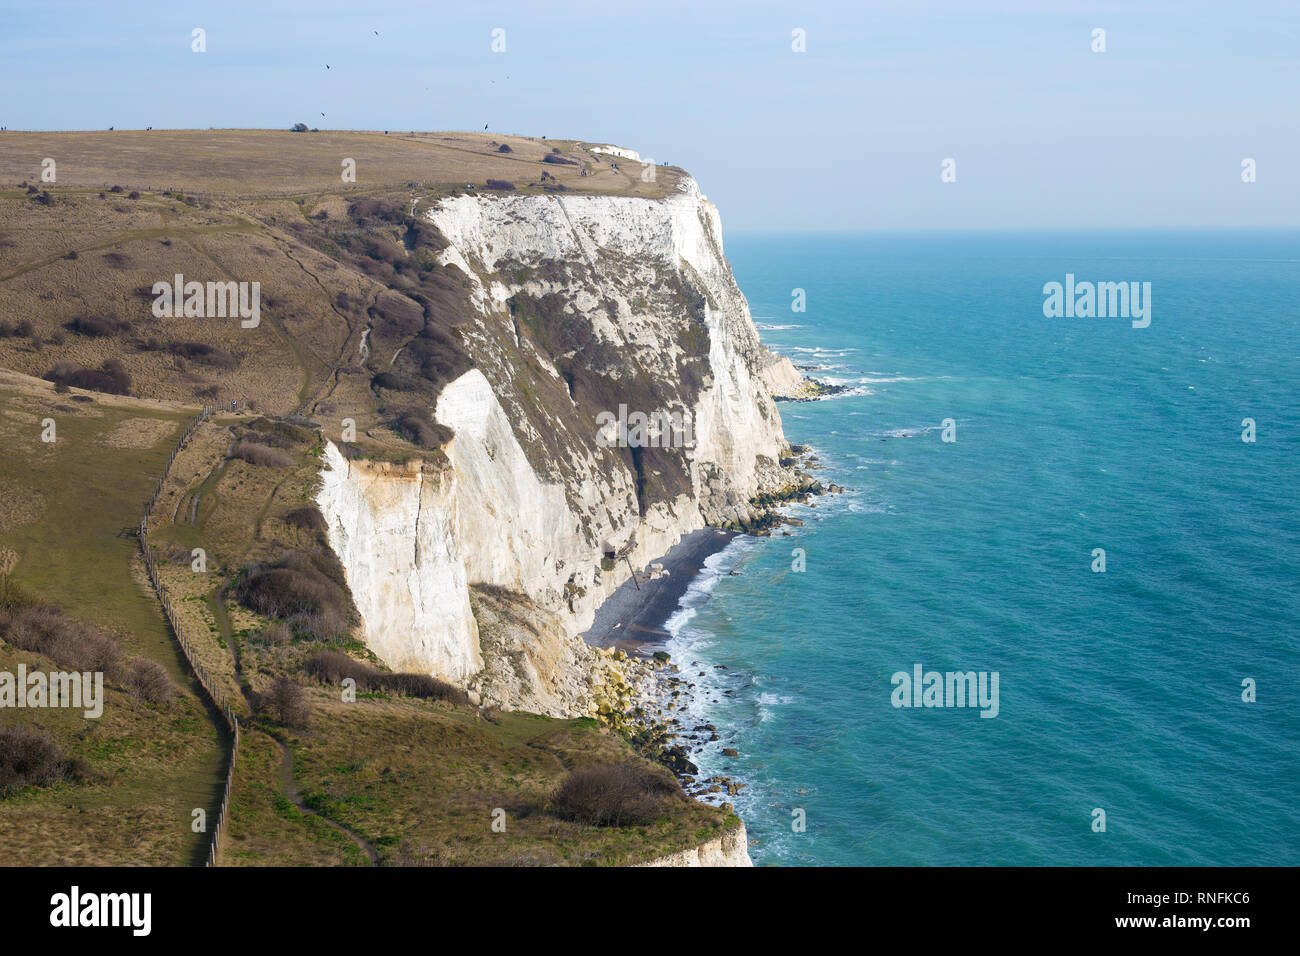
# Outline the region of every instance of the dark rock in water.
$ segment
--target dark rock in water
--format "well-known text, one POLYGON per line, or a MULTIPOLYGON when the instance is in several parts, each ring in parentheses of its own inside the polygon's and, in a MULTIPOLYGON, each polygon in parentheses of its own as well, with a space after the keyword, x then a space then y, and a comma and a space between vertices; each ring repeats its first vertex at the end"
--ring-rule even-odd
POLYGON ((714 725, 710 723, 706 723, 703 728, 704 729, 710 731, 715 731, 718 729, 714 725))
POLYGON ((722 755, 728 757, 738 757, 739 755, 738 750, 730 748, 722 748, 722 755))
POLYGON ((671 770, 680 776, 689 775, 693 776, 698 774, 698 767, 687 757, 685 748, 678 746, 664 747, 659 760, 671 770))

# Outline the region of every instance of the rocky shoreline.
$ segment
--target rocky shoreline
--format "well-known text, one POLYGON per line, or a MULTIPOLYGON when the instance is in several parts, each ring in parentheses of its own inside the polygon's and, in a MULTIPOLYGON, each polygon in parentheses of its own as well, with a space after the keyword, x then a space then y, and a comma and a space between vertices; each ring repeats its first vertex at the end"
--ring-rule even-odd
MULTIPOLYGON (((784 513, 781 506, 793 503, 812 504, 815 497, 847 491, 842 486, 822 483, 809 473, 822 467, 812 448, 795 444, 780 464, 790 478, 784 485, 750 499, 755 519, 729 523, 724 529, 706 528, 686 536, 676 548, 619 588, 598 610, 596 621, 583 637, 618 669, 619 684, 608 707, 598 707, 597 718, 624 732, 641 753, 673 770, 690 796, 735 812, 725 798, 738 796, 748 784, 718 773, 703 778, 692 756, 722 739, 718 727, 706 720, 683 720, 696 684, 686 675, 707 666, 699 661, 673 662, 662 645, 671 635, 663 625, 680 609, 680 599, 704 567, 705 559, 726 547, 739 533, 768 537, 784 524, 799 525, 803 522, 784 513)), ((739 756, 734 748, 722 748, 723 756, 739 756)))
MULTIPOLYGON (((849 385, 835 384, 806 376, 803 379, 803 385, 796 391, 787 394, 773 395, 774 401, 781 402, 804 402, 817 401, 835 395, 850 391, 854 387, 849 385)), ((802 365, 795 368, 808 368, 802 365)))

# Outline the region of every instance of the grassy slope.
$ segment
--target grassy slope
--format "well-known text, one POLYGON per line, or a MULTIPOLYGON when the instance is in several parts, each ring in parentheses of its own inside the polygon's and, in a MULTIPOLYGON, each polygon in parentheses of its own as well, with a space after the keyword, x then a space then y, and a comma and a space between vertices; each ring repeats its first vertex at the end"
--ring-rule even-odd
MULTIPOLYGON (((0 721, 34 723, 51 730, 69 754, 86 758, 99 779, 89 785, 28 792, 0 803, 0 859, 115 864, 187 864, 203 858, 206 836, 190 832, 191 809, 215 810, 223 774, 221 741, 183 669, 183 660, 142 580, 134 537, 126 532, 137 523, 176 435, 189 416, 185 410, 115 399, 83 404, 55 394, 45 383, 27 383, 0 377, 0 438, 8 452, 0 466, 0 495, 15 506, 4 509, 0 541, 21 556, 14 576, 37 596, 60 603, 66 612, 114 631, 128 655, 150 657, 167 667, 182 693, 166 707, 147 706, 108 686, 104 716, 87 721, 80 711, 0 711, 0 721), (55 419, 57 442, 40 442, 42 420, 55 419), (162 423, 158 428, 141 427, 140 420, 162 423)), ((14 672, 19 662, 48 671, 51 661, 0 644, 0 670, 14 672)))

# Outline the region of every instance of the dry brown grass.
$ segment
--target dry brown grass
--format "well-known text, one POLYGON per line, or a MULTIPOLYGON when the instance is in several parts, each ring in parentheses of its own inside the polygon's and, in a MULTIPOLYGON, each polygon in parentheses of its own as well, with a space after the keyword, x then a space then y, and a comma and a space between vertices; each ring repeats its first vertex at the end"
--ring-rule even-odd
POLYGON ((121 422, 103 437, 103 443, 116 448, 149 448, 173 433, 174 428, 171 423, 150 418, 131 418, 121 422))
MULTIPOLYGON (((476 132, 332 131, 303 134, 270 130, 156 130, 140 131, 11 132, 0 138, 0 179, 14 183, 38 178, 40 156, 57 160, 59 179, 53 194, 69 187, 103 189, 117 182, 127 188, 160 192, 169 188, 203 196, 294 196, 326 192, 361 194, 378 186, 403 186, 408 182, 421 182, 427 187, 462 187, 469 182, 482 186, 488 178, 507 180, 519 186, 538 180, 543 168, 569 190, 659 198, 682 174, 673 167, 658 167, 654 183, 641 183, 641 165, 592 153, 587 144, 476 132), (591 170, 583 177, 579 166, 540 164, 555 146, 591 170), (356 160, 357 183, 345 185, 340 176, 344 158, 356 160), (502 142, 512 147, 508 155, 497 151, 502 142)), ((128 208, 133 203, 114 194, 114 200, 128 208)))

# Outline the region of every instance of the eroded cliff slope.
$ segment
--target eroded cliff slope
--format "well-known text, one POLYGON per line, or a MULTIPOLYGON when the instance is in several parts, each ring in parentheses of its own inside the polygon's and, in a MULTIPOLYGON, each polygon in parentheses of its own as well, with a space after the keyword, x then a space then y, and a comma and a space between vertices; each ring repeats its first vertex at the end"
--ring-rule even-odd
MULTIPOLYGON (((778 462, 788 452, 772 393, 795 393, 802 381, 789 362, 763 348, 724 255, 718 211, 687 178, 676 194, 664 199, 569 195, 461 195, 433 202, 423 217, 440 235, 438 267, 463 275, 464 313, 455 333, 471 367, 445 382, 432 406, 433 420, 450 433, 443 461, 395 466, 346 458, 330 444, 318 499, 362 616, 367 643, 391 666, 434 673, 493 696, 491 681, 475 682, 484 665, 468 589, 488 586, 544 613, 575 661, 586 658, 576 635, 590 624, 596 608, 628 575, 628 563, 639 568, 703 524, 746 525, 758 515, 751 498, 788 487, 792 478, 778 462), (635 420, 636 412, 683 426, 621 441, 616 427, 601 429, 600 421, 635 420)), ((587 712, 593 701, 547 691, 555 711, 587 712)))

